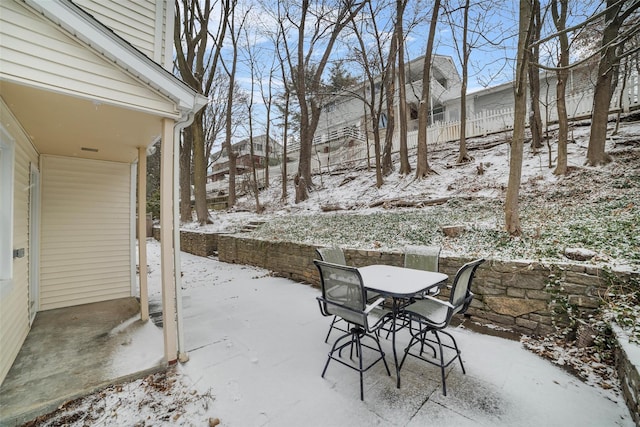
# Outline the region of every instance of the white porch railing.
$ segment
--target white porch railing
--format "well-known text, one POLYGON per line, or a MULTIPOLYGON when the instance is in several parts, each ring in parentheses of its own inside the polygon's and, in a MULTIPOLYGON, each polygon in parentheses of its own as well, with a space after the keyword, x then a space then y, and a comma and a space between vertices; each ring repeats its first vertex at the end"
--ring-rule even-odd
MULTIPOLYGON (((373 165, 374 152, 372 140, 367 143, 362 132, 353 126, 345 126, 313 139, 315 152, 312 159, 312 172, 331 170, 337 168, 348 168, 360 163, 364 163, 368 158, 373 165), (331 141, 339 140, 346 138, 355 141, 348 145, 342 144, 337 148, 332 148, 331 141), (327 144, 322 144, 328 142, 330 146, 328 152, 324 152, 327 144)), ((468 117, 466 121, 466 137, 475 137, 512 130, 514 119, 514 108, 505 108, 500 110, 483 111, 468 117)), ((640 85, 638 74, 628 77, 623 94, 618 89, 612 99, 609 112, 616 112, 620 110, 620 105, 625 113, 634 108, 640 108, 640 85)), ((592 109, 594 90, 589 89, 570 95, 565 98, 569 120, 590 117, 592 109)), ((445 122, 441 121, 427 127, 427 140, 429 145, 451 142, 460 139, 460 121, 445 122)), ((543 124, 557 121, 557 108, 555 99, 545 105, 544 100, 540 103, 543 124)), ((407 133, 407 142, 409 150, 417 148, 417 130, 407 133)), ((399 152, 399 139, 396 132, 393 142, 393 152, 399 152)), ((297 154, 292 150, 289 155, 295 158, 297 154)))

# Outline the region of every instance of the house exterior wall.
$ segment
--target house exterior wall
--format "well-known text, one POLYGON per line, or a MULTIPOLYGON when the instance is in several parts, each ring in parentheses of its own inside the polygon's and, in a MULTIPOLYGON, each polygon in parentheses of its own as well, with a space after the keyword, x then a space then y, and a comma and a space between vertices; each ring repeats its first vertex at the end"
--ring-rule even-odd
POLYGON ((40 310, 46 310, 131 296, 131 255, 129 244, 131 237, 131 169, 130 164, 49 156, 42 156, 42 221, 41 256, 40 310))
POLYGON ((157 112, 172 116, 176 114, 174 103, 140 83, 137 79, 126 73, 67 34, 54 27, 44 18, 35 14, 28 7, 12 1, 3 1, 1 5, 0 22, 0 78, 75 96, 88 97, 128 108, 144 111, 157 112))
MULTIPOLYGON (((363 99, 370 99, 370 91, 366 82, 357 88, 355 94, 352 89, 337 95, 323 107, 314 140, 314 144, 324 144, 338 139, 341 146, 348 139, 337 137, 340 132, 349 127, 354 127, 359 131, 371 130, 373 123, 369 115, 369 110, 363 99)), ((434 55, 431 71, 431 87, 429 108, 434 108, 434 121, 446 119, 445 101, 460 96, 461 81, 452 59, 446 56, 434 55)), ((406 88, 408 123, 409 131, 417 129, 417 113, 422 93, 422 80, 424 57, 421 57, 406 64, 406 88)), ((383 101, 383 108, 380 128, 386 128, 386 101, 383 101)), ((398 101, 394 100, 397 118, 399 114, 398 101)), ((376 84, 381 87, 376 91, 376 100, 379 95, 379 90, 384 90, 380 83, 376 84)), ((396 94, 398 85, 398 76, 396 76, 396 94)), ((324 145, 318 151, 325 151, 324 145)))
POLYGON ((102 23, 110 28, 118 35, 126 40, 139 50, 158 63, 164 64, 165 54, 165 31, 167 27, 167 12, 170 12, 173 21, 173 9, 169 10, 167 1, 143 0, 75 0, 76 4, 81 7, 102 23))
POLYGON ((29 310, 28 306, 29 272, 29 194, 30 164, 38 164, 38 154, 4 102, 0 99, 0 125, 13 141, 14 145, 13 198, 13 248, 25 248, 24 257, 13 259, 13 273, 9 286, 3 288, 0 297, 0 363, 0 384, 3 381, 29 331, 29 310))

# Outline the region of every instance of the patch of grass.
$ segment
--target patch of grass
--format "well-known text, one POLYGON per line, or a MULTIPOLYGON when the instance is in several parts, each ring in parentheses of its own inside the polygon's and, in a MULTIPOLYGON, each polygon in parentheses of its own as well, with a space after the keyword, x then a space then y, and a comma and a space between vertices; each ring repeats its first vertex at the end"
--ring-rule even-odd
POLYGON ((392 211, 344 212, 308 215, 292 215, 275 217, 255 232, 257 237, 269 240, 288 240, 301 243, 320 245, 335 245, 363 249, 379 248, 389 250, 398 250, 409 244, 436 244, 442 246, 443 250, 460 255, 537 260, 566 261, 562 253, 566 247, 581 247, 597 252, 599 260, 640 265, 640 240, 638 226, 640 222, 640 208, 626 197, 588 203, 558 203, 541 205, 534 200, 522 202, 521 209, 522 236, 512 237, 504 231, 502 202, 494 199, 452 199, 444 205, 427 207, 420 209, 396 209, 392 211), (448 238, 440 231, 443 225, 464 224, 467 230, 457 238, 448 238))

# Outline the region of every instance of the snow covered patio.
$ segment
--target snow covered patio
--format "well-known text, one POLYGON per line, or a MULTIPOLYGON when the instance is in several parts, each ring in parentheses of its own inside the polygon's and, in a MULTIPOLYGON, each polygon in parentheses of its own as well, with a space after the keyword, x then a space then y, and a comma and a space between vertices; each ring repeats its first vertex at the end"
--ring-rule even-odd
MULTIPOLYGON (((330 345, 323 342, 331 319, 320 316, 316 298, 320 290, 283 278, 273 277, 268 271, 253 267, 222 263, 216 260, 182 253, 184 322, 185 340, 190 360, 177 368, 185 384, 203 394, 210 392, 214 399, 206 408, 183 414, 173 425, 204 425, 210 417, 219 418, 222 426, 361 426, 380 425, 403 426, 463 426, 467 425, 522 426, 601 426, 606 425, 635 426, 624 402, 614 391, 589 386, 557 366, 524 349, 519 342, 477 333, 459 326, 453 332, 461 349, 467 374, 463 375, 459 365, 454 363, 448 370, 446 397, 442 395, 439 369, 415 359, 408 359, 402 370, 402 389, 397 389, 394 375, 388 377, 382 364, 376 365, 364 375, 364 402, 360 402, 358 374, 336 363, 331 363, 324 379, 320 377, 330 345)), ((30 366, 41 364, 57 366, 78 364, 73 353, 55 361, 44 358, 50 353, 44 346, 39 356, 30 359, 24 365, 26 395, 46 390, 61 395, 80 383, 66 381, 63 375, 51 376, 59 382, 45 383, 31 376, 30 366)), ((118 413, 105 421, 105 425, 132 425, 140 421, 138 405, 131 393, 119 398, 118 413)), ((159 301, 159 243, 149 239, 150 299, 152 304, 159 301)), ((150 322, 138 327, 151 337, 157 332, 157 357, 162 358, 161 331, 150 322)), ((133 349, 141 356, 150 347, 134 335, 129 346, 118 344, 122 351, 133 349)), ((104 367, 126 359, 116 352, 110 362, 81 368, 85 373, 105 371, 104 367)), ((382 345, 392 372, 391 341, 382 339, 382 345)), ((408 341, 408 334, 399 333, 399 347, 408 341)), ((169 407, 173 404, 170 396, 159 404, 169 407)), ((113 337, 122 329, 111 326, 104 331, 114 330, 113 337)), ((4 391, 1 398, 4 412, 4 391)))
MULTIPOLYGON (((216 260, 182 254, 185 338, 191 360, 179 369, 201 393, 210 390, 215 399, 208 409, 210 416, 219 418, 223 426, 358 426, 383 425, 404 426, 445 425, 594 426, 613 425, 634 426, 624 400, 612 392, 589 386, 560 368, 524 349, 519 342, 476 333, 460 327, 454 331, 468 374, 463 375, 459 365, 454 363, 448 370, 446 397, 442 396, 439 369, 410 357, 402 370, 402 389, 395 389, 395 375, 388 377, 382 364, 375 365, 364 377, 364 403, 359 400, 359 381, 357 373, 336 363, 330 364, 324 380, 321 374, 330 345, 323 342, 331 319, 320 316, 316 298, 320 290, 287 279, 272 277, 269 272, 258 268, 221 263, 216 260)), ((392 364, 391 341, 381 340, 388 362, 392 364)), ((408 341, 408 334, 399 333, 400 346, 408 341)), ((190 418, 194 424, 207 418, 190 418)))

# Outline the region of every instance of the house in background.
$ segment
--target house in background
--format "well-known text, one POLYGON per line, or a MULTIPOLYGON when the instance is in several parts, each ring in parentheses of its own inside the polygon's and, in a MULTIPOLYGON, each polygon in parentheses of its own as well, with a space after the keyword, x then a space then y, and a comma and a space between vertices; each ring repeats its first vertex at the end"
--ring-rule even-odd
POLYGON ((146 299, 146 239, 139 239, 140 292, 136 276, 136 227, 145 236, 146 148, 162 140, 161 205, 162 249, 162 278, 165 360, 170 363, 178 357, 175 277, 180 277, 172 244, 177 227, 172 203, 177 179, 174 156, 180 131, 192 121, 193 115, 208 102, 171 73, 175 6, 173 0, 1 0, 0 9, 0 384, 5 378, 24 341, 38 312, 122 298, 140 297, 142 319, 148 318, 146 299))
MULTIPOLYGON (((232 144, 232 149, 236 155, 236 166, 235 171, 236 175, 240 175, 251 172, 252 164, 258 169, 262 170, 267 167, 277 165, 281 160, 283 149, 282 145, 273 138, 269 137, 268 152, 267 151, 267 137, 265 134, 253 137, 253 158, 251 152, 250 139, 245 139, 236 143, 232 144)), ((229 158, 226 149, 221 149, 211 154, 212 163, 211 172, 208 176, 208 180, 212 182, 224 180, 229 172, 229 158)))
MULTIPOLYGON (((370 88, 367 82, 357 86, 346 89, 335 95, 324 104, 318 124, 313 143, 316 152, 327 154, 340 148, 350 149, 365 143, 366 137, 374 126, 386 129, 387 119, 383 109, 379 123, 375 124, 371 122, 370 113, 367 109, 364 100, 370 98, 370 88)), ((431 70, 431 80, 429 114, 429 124, 436 121, 449 120, 449 113, 446 106, 447 101, 460 95, 461 80, 452 58, 448 56, 434 55, 431 70)), ((418 107, 422 93, 422 77, 424 62, 424 56, 407 63, 405 75, 407 103, 408 125, 408 131, 417 130, 418 122, 418 107)), ((384 89, 379 81, 375 89, 377 94, 384 89)), ((396 118, 399 114, 397 100, 395 100, 396 118)))
MULTIPOLYGON (((374 149, 370 130, 375 126, 387 128, 387 118, 383 111, 379 123, 372 123, 364 101, 370 97, 367 83, 344 90, 324 103, 313 143, 312 171, 317 172, 334 168, 349 168, 373 161, 374 149)), ((441 144, 459 140, 461 126, 460 117, 461 81, 455 65, 451 57, 435 55, 433 59, 428 115, 427 134, 428 144, 441 144)), ((513 130, 514 116, 514 90, 512 81, 466 94, 466 115, 465 130, 468 138, 513 130)), ((591 115, 597 67, 592 63, 586 63, 569 71, 565 101, 569 120, 588 119, 591 115)), ((409 150, 416 149, 418 124, 417 115, 422 89, 422 70, 424 61, 422 57, 408 63, 406 67, 407 144, 409 150)), ((627 112, 640 106, 640 80, 637 67, 631 66, 627 73, 620 73, 620 79, 611 101, 610 112, 621 111, 627 112)), ((554 72, 542 72, 540 76, 540 107, 543 125, 557 121, 556 83, 558 78, 554 72)), ((392 152, 399 152, 400 126, 394 128, 392 152)), ((291 144, 291 157, 297 157, 298 146, 291 144)), ((394 103, 396 109, 394 117, 399 118, 397 98, 394 103)), ((376 92, 382 89, 377 82, 376 92)))

